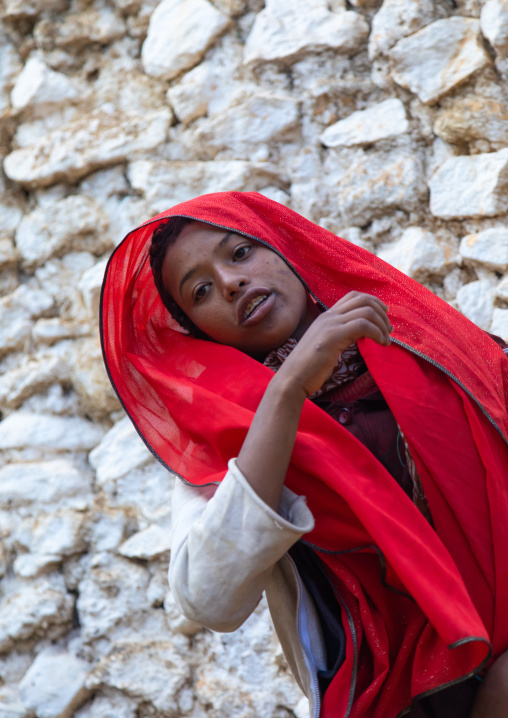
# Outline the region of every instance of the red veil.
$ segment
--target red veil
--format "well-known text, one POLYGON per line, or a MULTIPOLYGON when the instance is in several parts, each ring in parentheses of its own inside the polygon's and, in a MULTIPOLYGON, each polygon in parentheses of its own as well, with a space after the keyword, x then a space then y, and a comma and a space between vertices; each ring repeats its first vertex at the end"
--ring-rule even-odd
POLYGON ((392 718, 404 712, 414 698, 463 679, 508 647, 508 571, 503 553, 508 545, 508 360, 499 347, 478 328, 422 286, 363 249, 357 247, 257 193, 232 192, 207 195, 173 207, 130 233, 113 253, 106 270, 101 303, 101 325, 104 357, 109 376, 130 418, 154 455, 188 482, 199 485, 222 480, 228 459, 237 455, 266 386, 273 375, 271 370, 235 349, 186 336, 167 314, 153 283, 147 253, 151 235, 160 221, 171 216, 191 217, 254 238, 281 254, 321 305, 330 306, 352 289, 376 295, 387 304, 394 329, 392 346, 383 347, 366 338, 358 342, 361 353, 405 435, 420 475, 436 528, 432 528, 375 457, 348 432, 309 400, 305 403, 286 484, 306 497, 317 522, 313 532, 305 536, 327 564, 340 601, 347 638, 346 659, 324 696, 321 716, 392 718))

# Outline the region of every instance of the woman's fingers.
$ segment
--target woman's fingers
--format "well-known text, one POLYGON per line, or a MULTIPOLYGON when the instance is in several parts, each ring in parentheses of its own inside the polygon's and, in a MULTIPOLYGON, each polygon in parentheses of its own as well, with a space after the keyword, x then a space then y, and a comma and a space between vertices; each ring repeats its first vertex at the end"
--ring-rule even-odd
POLYGON ((389 308, 380 300, 376 297, 367 294, 355 292, 351 292, 340 300, 328 311, 333 314, 338 314, 343 315, 355 309, 360 309, 364 308, 366 310, 370 308, 377 313, 386 326, 388 331, 392 330, 390 320, 387 313, 389 308))
POLYGON ((389 344, 391 327, 386 315, 382 316, 371 307, 363 307, 346 312, 336 319, 332 316, 329 317, 329 325, 325 331, 330 332, 330 340, 333 342, 334 335, 340 343, 344 343, 348 346, 359 338, 364 337, 370 338, 382 344, 389 344))

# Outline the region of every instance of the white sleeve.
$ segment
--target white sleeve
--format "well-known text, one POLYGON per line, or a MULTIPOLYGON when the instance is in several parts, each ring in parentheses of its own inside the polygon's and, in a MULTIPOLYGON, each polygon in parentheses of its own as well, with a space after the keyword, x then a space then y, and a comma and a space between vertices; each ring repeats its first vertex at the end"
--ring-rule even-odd
POLYGON ((314 529, 314 519, 303 498, 284 487, 277 513, 263 502, 241 473, 234 459, 229 462, 227 475, 219 486, 194 487, 178 481, 173 496, 173 523, 169 580, 174 597, 182 612, 189 618, 216 631, 225 632, 236 630, 252 612, 258 603, 274 565, 302 535, 314 529))

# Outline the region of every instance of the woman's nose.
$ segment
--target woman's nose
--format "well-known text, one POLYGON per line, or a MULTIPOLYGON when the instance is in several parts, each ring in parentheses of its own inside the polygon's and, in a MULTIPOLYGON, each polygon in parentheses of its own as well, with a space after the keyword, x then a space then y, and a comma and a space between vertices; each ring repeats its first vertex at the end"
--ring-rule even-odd
POLYGON ((223 270, 220 274, 220 279, 225 299, 232 300, 241 288, 247 284, 247 279, 242 275, 234 271, 228 270, 223 270))

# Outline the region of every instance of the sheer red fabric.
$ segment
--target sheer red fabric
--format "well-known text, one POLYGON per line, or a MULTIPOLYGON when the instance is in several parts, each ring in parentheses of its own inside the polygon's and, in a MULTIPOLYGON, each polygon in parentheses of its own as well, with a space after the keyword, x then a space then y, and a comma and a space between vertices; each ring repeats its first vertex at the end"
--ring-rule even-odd
POLYGON ((418 468, 436 528, 431 527, 374 456, 343 428, 309 400, 304 407, 286 485, 306 497, 317 522, 314 531, 304 537, 320 550, 338 594, 348 641, 346 660, 326 692, 322 708, 322 717, 396 718, 415 698, 466 677, 508 646, 508 572, 503 554, 508 544, 508 360, 499 347, 482 331, 426 289, 376 257, 256 193, 217 193, 191 200, 162 213, 129 234, 113 253, 106 271, 101 302, 101 326, 104 357, 111 381, 137 430, 157 458, 191 484, 201 485, 222 480, 228 459, 237 455, 273 371, 233 348, 187 337, 169 316, 154 287, 147 254, 151 236, 159 221, 171 216, 187 216, 255 238, 283 256, 318 301, 329 307, 350 290, 372 293, 386 302, 394 329, 392 346, 384 348, 365 338, 358 343, 367 365, 402 429, 418 468))

